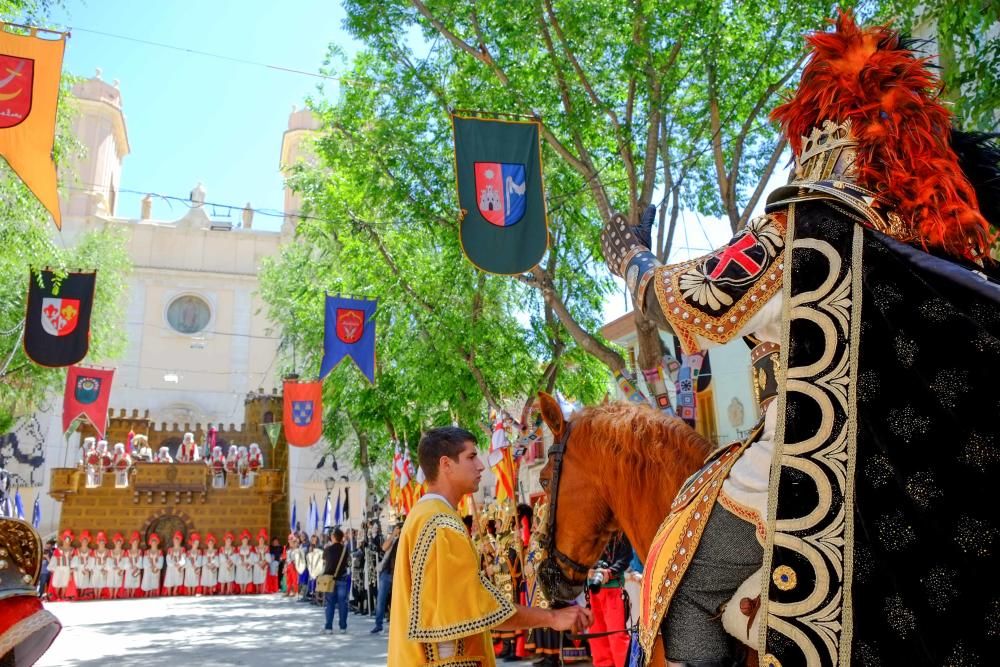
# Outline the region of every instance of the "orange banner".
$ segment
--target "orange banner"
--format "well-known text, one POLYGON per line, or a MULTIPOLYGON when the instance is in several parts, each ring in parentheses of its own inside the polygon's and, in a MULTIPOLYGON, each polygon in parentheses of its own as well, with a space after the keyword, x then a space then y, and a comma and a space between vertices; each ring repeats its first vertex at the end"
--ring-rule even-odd
POLYGON ((33 28, 30 35, 13 34, 5 25, 0 24, 0 154, 18 176, 52 215, 57 228, 61 228, 61 217, 58 200, 56 167, 52 156, 63 55, 65 46, 65 35, 41 32, 51 38, 41 38, 33 28))

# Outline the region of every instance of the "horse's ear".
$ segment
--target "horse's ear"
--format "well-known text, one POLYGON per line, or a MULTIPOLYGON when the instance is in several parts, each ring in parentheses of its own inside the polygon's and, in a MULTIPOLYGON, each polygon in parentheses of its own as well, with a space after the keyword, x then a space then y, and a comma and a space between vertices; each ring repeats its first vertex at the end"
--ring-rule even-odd
POLYGON ((559 440, 565 427, 565 422, 561 408, 555 398, 545 392, 540 391, 538 395, 542 418, 552 433, 555 440, 559 440))

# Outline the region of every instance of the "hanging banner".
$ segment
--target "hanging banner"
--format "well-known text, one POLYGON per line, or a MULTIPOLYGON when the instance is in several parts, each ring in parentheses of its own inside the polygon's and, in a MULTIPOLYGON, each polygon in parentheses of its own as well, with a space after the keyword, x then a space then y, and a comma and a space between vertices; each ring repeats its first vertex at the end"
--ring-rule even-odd
POLYGON ((540 153, 540 120, 495 120, 452 115, 455 150, 456 183, 461 210, 460 239, 467 258, 481 270, 491 273, 508 275, 526 272, 536 266, 547 250, 548 240, 547 220, 540 153))
POLYGON ((324 355, 321 363, 320 379, 324 378, 345 358, 351 358, 370 382, 374 385, 375 357, 375 322, 373 318, 377 305, 377 300, 358 299, 327 295, 325 309, 324 355))
POLYGON ((66 34, 41 31, 47 38, 40 37, 34 28, 29 35, 13 34, 0 23, 0 153, 17 175, 51 214, 57 228, 61 228, 61 217, 58 200, 56 167, 52 156, 55 132, 56 112, 66 34))
POLYGON ((285 380, 283 387, 283 423, 286 440, 290 446, 307 447, 316 443, 322 435, 322 386, 320 382, 299 382, 295 380, 285 380))
POLYGON ((89 331, 96 279, 96 273, 70 273, 60 280, 53 271, 43 270, 30 272, 23 345, 26 355, 37 364, 49 367, 61 367, 75 364, 85 359, 89 346, 89 331))
POLYGON ((281 430, 282 422, 272 422, 263 424, 263 428, 273 448, 277 445, 281 430))
POLYGON ((63 432, 69 431, 74 420, 84 419, 90 423, 103 439, 106 433, 108 406, 114 373, 114 369, 94 368, 83 366, 71 366, 68 370, 64 397, 63 418, 63 432))

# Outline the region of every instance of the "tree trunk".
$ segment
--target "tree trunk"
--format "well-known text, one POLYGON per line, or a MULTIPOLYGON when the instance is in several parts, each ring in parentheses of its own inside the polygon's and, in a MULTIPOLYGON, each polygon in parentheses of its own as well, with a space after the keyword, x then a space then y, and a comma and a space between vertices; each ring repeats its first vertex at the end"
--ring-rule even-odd
POLYGON ((637 307, 634 311, 634 316, 637 338, 638 348, 637 363, 640 370, 656 368, 661 363, 664 352, 664 348, 660 336, 659 329, 655 322, 647 318, 637 307))

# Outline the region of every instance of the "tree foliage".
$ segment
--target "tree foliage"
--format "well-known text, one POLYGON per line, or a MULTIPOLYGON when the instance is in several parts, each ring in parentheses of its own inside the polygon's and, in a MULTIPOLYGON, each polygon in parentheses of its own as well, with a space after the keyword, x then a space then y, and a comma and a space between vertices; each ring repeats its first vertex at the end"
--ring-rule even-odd
MULTIPOLYGON (((412 442, 423 426, 452 418, 466 424, 486 408, 525 394, 552 379, 550 364, 556 361, 556 385, 586 399, 600 393, 604 369, 622 370, 626 360, 597 334, 603 301, 613 289, 599 251, 600 226, 618 211, 635 221, 649 203, 662 204, 653 248, 662 259, 668 256, 681 210, 720 216, 737 231, 762 197, 763 185, 788 153, 766 115, 794 85, 804 59, 803 33, 821 27, 834 8, 826 1, 740 3, 729 0, 583 0, 469 0, 346 0, 347 28, 365 47, 351 63, 342 62, 335 47, 326 68, 345 82, 337 100, 312 102, 323 123, 316 166, 300 168, 293 179, 314 217, 299 224, 298 244, 270 267, 264 279, 267 298, 298 349, 320 350, 322 290, 366 293, 380 297, 379 384, 372 389, 357 384, 353 371, 339 368, 325 386, 334 416, 327 430, 335 440, 351 433, 407 434, 412 442), (543 119, 543 154, 551 237, 550 251, 539 267, 515 279, 479 275, 462 257, 458 244, 449 111, 456 109, 526 114, 543 119)), ((641 367, 654 365, 662 352, 655 328, 638 317, 641 367)), ((888 2, 866 2, 858 9, 863 20, 879 19, 892 9, 888 2)), ((297 365, 297 370, 318 368, 318 357, 297 365)))
MULTIPOLYGON (((114 357, 123 350, 125 340, 121 325, 129 262, 125 247, 126 238, 120 230, 110 227, 83 235, 72 247, 53 226, 50 215, 4 162, 0 160, 0 433, 6 432, 16 417, 40 408, 45 397, 59 392, 65 379, 65 370, 37 366, 25 356, 21 342, 30 269, 51 268, 61 273, 81 268, 98 271, 87 362, 98 363, 114 357)), ((74 107, 70 89, 72 77, 64 76, 57 114, 57 129, 54 155, 57 165, 66 162, 82 151, 70 128, 74 107)), ((42 23, 49 4, 0 0, 0 18, 42 23)))

